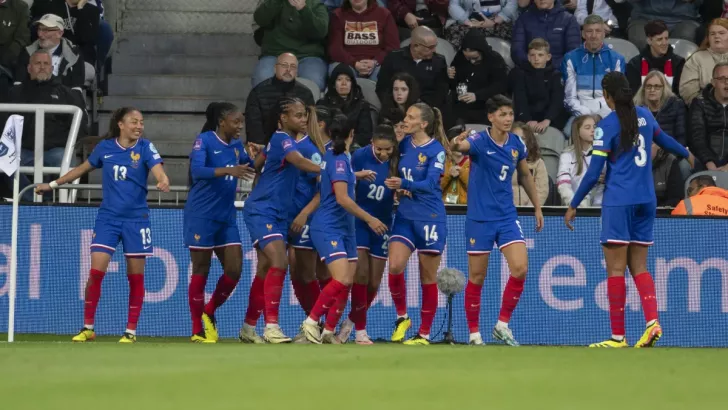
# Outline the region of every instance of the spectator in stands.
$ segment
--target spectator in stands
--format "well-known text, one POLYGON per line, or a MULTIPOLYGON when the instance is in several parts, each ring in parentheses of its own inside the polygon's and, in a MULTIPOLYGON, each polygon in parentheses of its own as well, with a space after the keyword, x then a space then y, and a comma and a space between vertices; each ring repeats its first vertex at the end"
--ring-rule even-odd
POLYGON ((644 25, 647 45, 642 50, 640 55, 634 57, 628 62, 625 73, 631 86, 632 90, 638 90, 646 78, 647 74, 651 71, 656 70, 664 74, 668 84, 672 89, 675 94, 679 94, 680 77, 685 63, 685 59, 675 54, 672 46, 669 42, 669 32, 667 26, 662 20, 651 21, 644 25))
POLYGON ((534 0, 534 5, 530 6, 517 20, 514 27, 511 48, 512 59, 517 66, 526 67, 528 63, 528 46, 533 39, 542 38, 548 41, 554 66, 559 68, 566 53, 579 47, 581 40, 579 25, 574 16, 569 13, 560 5, 554 5, 555 0, 534 0))
POLYGON ((410 31, 420 26, 425 26, 430 28, 439 32, 448 17, 448 10, 449 0, 387 0, 387 6, 394 18, 400 29, 400 38, 403 40, 409 37, 410 31))
MULTIPOLYGON (((565 149, 560 158, 556 184, 562 204, 570 204, 584 176, 591 161, 593 140, 598 117, 591 115, 578 116, 573 122, 571 135, 573 143, 565 149)), ((600 207, 602 202, 604 189, 603 177, 582 202, 578 207, 600 207)))
MULTIPOLYGON (((327 8, 330 14, 332 14, 343 5, 344 1, 345 0, 322 0, 322 2, 327 8)), ((377 3, 380 7, 387 8, 387 4, 386 0, 377 0, 377 3)))
POLYGON ((576 6, 574 14, 578 23, 582 26, 588 16, 594 14, 600 16, 605 22, 605 33, 613 37, 625 37, 618 21, 608 1, 606 0, 576 0, 575 2, 576 6))
POLYGON ((696 31, 699 27, 698 22, 700 18, 699 11, 700 1, 688 0, 669 1, 663 0, 640 0, 638 1, 630 0, 632 7, 631 17, 628 28, 628 39, 640 49, 644 48, 646 44, 646 39, 644 27, 649 21, 656 20, 662 20, 667 24, 671 37, 676 38, 685 39, 695 43, 696 31))
POLYGON ((467 198, 470 167, 470 157, 458 152, 453 152, 449 159, 446 160, 445 168, 440 183, 443 194, 443 200, 445 204, 458 204, 463 205, 467 204, 467 198))
POLYGON ((10 75, 14 72, 16 62, 21 52, 30 42, 29 19, 29 12, 27 4, 22 0, 5 0, 0 2, 0 20, 2 23, 0 26, 0 64, 10 75))
POLYGON ((705 87, 713 81, 713 69, 717 63, 728 61, 728 19, 720 18, 712 21, 708 29, 708 34, 702 43, 699 50, 692 54, 686 62, 681 76, 679 90, 679 95, 689 104, 698 96, 705 87))
MULTIPOLYGON (((14 86, 10 91, 7 103, 30 104, 74 105, 85 111, 85 103, 81 94, 73 91, 61 83, 59 78, 53 75, 52 57, 48 50, 38 49, 33 52, 26 68, 29 79, 21 84, 14 86)), ((52 167, 60 166, 71 126, 72 116, 65 114, 45 114, 44 141, 44 165, 52 167)), ((24 117, 24 123, 22 140, 21 165, 26 166, 34 166, 35 134, 35 114, 21 113, 24 117)), ((86 128, 86 120, 85 114, 77 137, 84 137, 86 128)), ((20 180, 21 189, 30 183, 27 177, 21 173, 20 180)), ((7 113, 1 116, 0 122, 4 124, 11 113, 7 113)), ((22 199, 32 201, 32 194, 29 190, 22 199)))
POLYGON ((412 40, 409 45, 394 51, 387 55, 382 65, 377 82, 376 91, 381 101, 388 101, 392 96, 393 76, 398 73, 405 72, 414 77, 419 85, 421 100, 432 107, 438 107, 445 117, 449 111, 446 106, 449 86, 446 60, 442 55, 435 53, 438 39, 433 31, 427 27, 419 26, 412 31, 412 40))
POLYGON ((385 112, 380 113, 379 118, 379 124, 386 124, 390 125, 394 128, 396 137, 398 142, 402 141, 406 133, 406 127, 404 123, 405 112, 404 112, 399 109, 392 109, 385 113, 385 112))
POLYGON ((452 90, 456 99, 453 112, 458 123, 488 123, 484 114, 486 101, 497 94, 505 94, 507 90, 508 69, 503 58, 490 47, 480 31, 472 28, 462 41, 462 48, 456 55, 451 65, 448 69, 448 74, 452 90))
MULTIPOLYGON (((418 82, 413 76, 406 72, 400 72, 392 76, 390 84, 385 89, 392 90, 384 95, 379 94, 382 105, 380 112, 380 118, 386 118, 392 115, 396 118, 403 118, 408 108, 415 103, 420 101, 420 94, 418 82)), ((397 121, 392 123, 396 130, 397 121)))
POLYGON ((263 31, 261 50, 261 56, 256 66, 251 80, 253 88, 275 74, 276 57, 283 53, 291 53, 299 59, 298 66, 300 77, 313 81, 323 91, 326 86, 327 65, 324 59, 325 52, 324 48, 325 38, 328 33, 329 16, 326 6, 318 0, 263 0, 254 11, 254 20, 263 31))
POLYGON ((518 16, 517 0, 450 0, 449 7, 450 17, 456 21, 444 29, 444 36, 456 49, 460 49, 462 40, 470 30, 477 30, 481 36, 497 37, 511 41, 513 25, 518 16))
POLYGON ((296 81, 298 66, 298 61, 295 56, 289 53, 283 53, 278 58, 274 67, 274 76, 265 80, 253 88, 247 98, 245 112, 245 127, 248 142, 259 144, 266 144, 271 136, 265 134, 264 130, 275 128, 267 123, 271 120, 268 115, 282 97, 287 96, 300 98, 308 106, 315 105, 311 89, 296 81))
MULTIPOLYGON (((527 156, 526 160, 530 171, 533 177, 538 194, 540 205, 544 206, 549 196, 550 186, 548 173, 543 159, 541 158, 539 145, 535 135, 524 122, 515 122, 512 127, 512 132, 520 137, 526 145, 527 152, 527 156)), ((533 205, 528 196, 524 187, 520 183, 517 173, 513 173, 512 184, 515 206, 521 206, 532 207, 533 205)))
POLYGON ((703 91, 700 96, 692 101, 689 111, 690 119, 690 125, 689 134, 691 139, 689 144, 696 158, 709 170, 728 171, 728 62, 721 62, 714 67, 712 76, 713 80, 703 91))
POLYGON ((33 4, 30 10, 31 16, 35 19, 39 18, 48 14, 59 16, 63 19, 64 25, 64 29, 63 36, 80 49, 83 59, 93 67, 97 62, 96 49, 98 41, 100 14, 99 8, 92 4, 87 4, 88 0, 34 0, 33 4))
MULTIPOLYGON (((603 19, 596 15, 590 15, 585 21, 582 31, 585 42, 583 46, 566 54, 562 64, 562 70, 565 87, 565 104, 572 117, 591 114, 597 114, 604 118, 611 112, 603 96, 601 81, 605 74, 612 71, 623 72, 625 65, 624 57, 611 49, 603 43, 605 36, 603 19)), ((571 130, 570 123, 568 121, 564 133, 569 137, 571 130)))
POLYGON ((372 119, 370 105, 364 98, 361 88, 357 83, 355 74, 353 69, 347 65, 341 64, 334 68, 329 77, 327 92, 324 96, 317 104, 339 109, 349 118, 349 122, 352 126, 354 130, 354 141, 361 147, 368 145, 371 141, 373 129, 372 119))
POLYGON ((708 175, 695 177, 690 183, 688 189, 688 198, 680 202, 672 212, 672 215, 692 215, 715 216, 728 217, 728 190, 717 187, 713 178, 708 175))
POLYGON ((687 145, 686 130, 686 107, 683 101, 674 95, 666 78, 661 72, 655 70, 648 73, 645 78, 644 83, 638 90, 634 98, 634 105, 647 107, 653 114, 661 129, 678 141, 681 145, 687 145))
POLYGON ((104 9, 102 0, 89 0, 87 3, 98 7, 100 13, 99 26, 97 37, 97 63, 99 68, 103 66, 109 54, 114 38, 114 32, 111 26, 104 18, 104 9))
POLYGON ((53 75, 60 78, 62 84, 70 88, 75 89, 81 92, 85 84, 89 84, 93 81, 95 74, 94 68, 81 58, 80 51, 73 43, 63 37, 64 31, 64 22, 61 17, 51 14, 46 14, 36 23, 37 27, 38 40, 28 46, 19 54, 15 79, 15 85, 25 82, 28 78, 27 67, 31 56, 37 49, 42 49, 51 53, 52 59, 53 75))
POLYGON ((333 62, 330 67, 330 72, 336 64, 342 63, 352 67, 357 77, 366 78, 376 81, 382 63, 389 52, 399 48, 399 37, 397 27, 388 9, 379 6, 375 0, 345 0, 341 8, 336 10, 331 16, 328 53, 333 62))
POLYGON ((511 72, 511 80, 513 91, 516 120, 526 123, 529 128, 537 133, 543 133, 550 125, 561 130, 564 126, 567 118, 564 108, 564 87, 560 73, 552 64, 549 44, 545 39, 537 38, 529 42, 528 63, 523 67, 515 67, 511 72))
POLYGON ((657 144, 653 143, 651 151, 654 186, 658 207, 675 207, 683 198, 683 190, 684 180, 680 170, 679 161, 675 156, 660 148, 657 144))

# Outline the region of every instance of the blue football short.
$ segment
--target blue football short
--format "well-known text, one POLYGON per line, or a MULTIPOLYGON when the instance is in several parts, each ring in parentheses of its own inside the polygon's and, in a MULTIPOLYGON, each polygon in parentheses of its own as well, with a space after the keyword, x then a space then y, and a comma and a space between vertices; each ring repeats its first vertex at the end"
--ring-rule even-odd
POLYGON ((406 219, 397 214, 394 219, 391 231, 390 242, 399 242, 403 243, 409 247, 411 251, 417 250, 418 252, 440 254, 444 250, 447 234, 447 224, 443 221, 417 221, 406 219))
POLYGON ((222 222, 209 219, 193 217, 185 215, 183 224, 184 236, 184 243, 190 250, 207 250, 215 248, 230 246, 241 246, 241 238, 237 224, 234 220, 222 222))
POLYGON ((270 243, 279 240, 286 242, 288 235, 288 220, 264 215, 253 215, 244 213, 244 220, 250 235, 253 246, 262 250, 270 243))
POLYGON ((653 230, 654 221, 656 216, 656 203, 650 203, 621 206, 603 206, 601 211, 602 227, 600 238, 601 244, 636 244, 648 246, 652 245, 654 241, 653 230))
POLYGON ((295 233, 289 230, 293 220, 291 218, 288 222, 289 229, 288 238, 288 244, 294 248, 300 249, 313 250, 314 246, 311 239, 310 226, 310 217, 306 224, 299 233, 295 233))
POLYGON ((355 224, 357 249, 360 249, 368 251, 370 256, 379 259, 388 259, 389 232, 383 235, 379 235, 372 231, 367 224, 357 218, 355 224))
POLYGON ((524 236, 519 221, 515 219, 499 221, 475 221, 470 219, 466 219, 466 248, 469 255, 485 254, 489 253, 497 243, 499 250, 514 243, 525 243, 524 236))
POLYGON ((120 241, 123 245, 124 256, 137 257, 153 256, 153 250, 150 223, 149 219, 132 221, 125 221, 111 220, 97 217, 95 223, 93 237, 90 247, 92 252, 102 252, 113 255, 120 241))
POLYGON ((314 229, 310 231, 313 244, 315 249, 322 259, 327 265, 339 259, 346 258, 350 261, 357 261, 356 235, 352 234, 319 231, 314 229))

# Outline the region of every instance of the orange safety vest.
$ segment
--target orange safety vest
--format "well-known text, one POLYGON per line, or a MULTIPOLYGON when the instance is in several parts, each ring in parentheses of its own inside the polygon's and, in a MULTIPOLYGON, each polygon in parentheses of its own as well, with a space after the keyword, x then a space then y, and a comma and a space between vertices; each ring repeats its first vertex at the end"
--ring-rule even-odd
POLYGON ((716 187, 704 187, 697 194, 680 202, 672 212, 672 215, 704 215, 728 217, 728 190, 716 187))

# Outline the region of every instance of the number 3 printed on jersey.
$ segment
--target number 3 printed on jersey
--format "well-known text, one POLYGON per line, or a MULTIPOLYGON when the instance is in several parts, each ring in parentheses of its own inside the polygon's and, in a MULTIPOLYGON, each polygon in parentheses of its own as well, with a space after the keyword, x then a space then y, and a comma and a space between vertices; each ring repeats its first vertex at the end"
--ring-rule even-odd
POLYGON ((635 164, 639 167, 644 167, 647 162, 647 155, 645 147, 645 141, 644 136, 640 134, 638 138, 638 142, 637 149, 638 151, 634 158, 635 164))

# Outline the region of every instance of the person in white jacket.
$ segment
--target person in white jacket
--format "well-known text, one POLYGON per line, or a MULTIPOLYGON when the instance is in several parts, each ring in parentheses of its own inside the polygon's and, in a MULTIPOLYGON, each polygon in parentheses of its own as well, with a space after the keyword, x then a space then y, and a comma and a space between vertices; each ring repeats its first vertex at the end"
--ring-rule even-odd
MULTIPOLYGON (((595 128, 599 117, 594 115, 582 115, 575 119, 572 126, 572 138, 573 144, 568 147, 561 153, 557 178, 557 189, 563 204, 570 203, 586 172, 591 160, 591 154, 595 128)), ((585 198, 578 207, 601 207, 604 188, 603 180, 604 173, 600 181, 585 198)))

